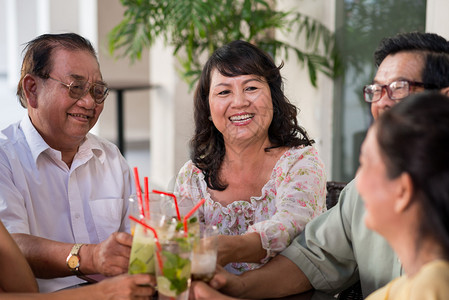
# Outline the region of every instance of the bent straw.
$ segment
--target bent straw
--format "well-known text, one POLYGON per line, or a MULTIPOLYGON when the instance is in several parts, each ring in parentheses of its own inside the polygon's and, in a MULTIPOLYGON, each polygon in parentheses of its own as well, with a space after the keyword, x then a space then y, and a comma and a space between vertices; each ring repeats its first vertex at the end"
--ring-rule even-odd
POLYGON ((177 199, 175 195, 173 194, 160 191, 156 190, 152 190, 153 193, 163 194, 164 195, 172 197, 174 200, 176 211, 177 217, 180 222, 181 220, 181 218, 178 205, 177 199))
POLYGON ((162 249, 158 239, 158 236, 154 228, 148 225, 143 221, 141 221, 132 216, 129 216, 130 219, 135 222, 139 224, 152 231, 154 235, 155 239, 155 242, 158 249, 156 252, 158 262, 162 275, 163 273, 163 267, 162 260, 160 256, 160 251, 162 251, 162 249))
POLYGON ((144 183, 145 201, 145 214, 148 219, 150 219, 150 214, 149 209, 150 211, 149 204, 149 188, 148 177, 144 177, 144 183))
POLYGON ((136 189, 136 193, 138 200, 139 207, 141 215, 141 219, 145 217, 144 209, 143 204, 141 189, 139 179, 138 171, 137 167, 134 167, 134 173, 136 189))
POLYGON ((188 230, 187 225, 187 221, 190 216, 202 205, 204 204, 205 200, 203 197, 184 217, 183 222, 185 235, 187 235, 188 230))

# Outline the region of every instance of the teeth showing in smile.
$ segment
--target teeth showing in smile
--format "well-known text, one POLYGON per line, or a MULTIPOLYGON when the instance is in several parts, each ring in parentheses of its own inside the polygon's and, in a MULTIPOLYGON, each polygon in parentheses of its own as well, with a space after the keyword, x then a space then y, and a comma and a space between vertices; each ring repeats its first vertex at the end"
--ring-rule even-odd
POLYGON ((88 119, 89 117, 85 115, 79 114, 70 114, 71 116, 76 117, 88 119))
POLYGON ((245 115, 232 116, 228 119, 230 119, 230 121, 235 122, 246 120, 254 117, 254 114, 243 114, 245 115))

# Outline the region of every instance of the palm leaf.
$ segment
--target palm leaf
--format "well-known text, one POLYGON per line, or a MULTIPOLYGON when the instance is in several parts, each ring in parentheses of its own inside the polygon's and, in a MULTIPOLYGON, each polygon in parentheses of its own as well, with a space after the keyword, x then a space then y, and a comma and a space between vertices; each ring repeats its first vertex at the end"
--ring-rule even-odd
POLYGON ((325 26, 316 20, 296 12, 277 10, 271 7, 269 1, 263 0, 144 0, 121 0, 122 5, 126 8, 122 21, 111 30, 108 35, 110 54, 119 57, 129 57, 132 63, 141 57, 141 53, 152 45, 156 39, 161 37, 167 45, 173 46, 173 52, 182 67, 180 71, 182 78, 192 85, 198 80, 205 54, 209 55, 218 48, 236 39, 242 39, 256 44, 266 51, 274 56, 281 54, 283 58, 287 59, 290 52, 294 52, 302 65, 308 68, 310 82, 315 86, 317 81, 317 71, 333 78, 340 74, 341 64, 336 51, 334 36, 325 26), (274 36, 274 29, 285 32, 296 31, 296 38, 304 40, 305 48, 301 49, 284 42, 277 40, 274 36))

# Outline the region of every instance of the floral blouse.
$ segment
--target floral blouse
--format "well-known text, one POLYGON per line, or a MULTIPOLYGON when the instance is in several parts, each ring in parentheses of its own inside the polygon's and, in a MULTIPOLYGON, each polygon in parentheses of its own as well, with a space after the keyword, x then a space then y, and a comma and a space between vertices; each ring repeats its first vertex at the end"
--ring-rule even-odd
POLYGON ((209 194, 203 173, 190 160, 182 167, 177 177, 175 191, 183 197, 192 198, 196 202, 203 198, 207 200, 199 210, 200 222, 217 226, 221 235, 238 235, 255 232, 260 234, 262 245, 267 252, 267 256, 258 264, 252 263, 231 263, 225 267, 229 271, 238 274, 249 270, 258 268, 284 249, 291 243, 292 239, 300 233, 308 222, 326 210, 326 178, 323 164, 313 146, 301 146, 288 149, 277 162, 272 172, 270 179, 263 187, 260 195, 255 195, 251 197, 249 202, 237 199, 226 206, 214 201, 209 194))

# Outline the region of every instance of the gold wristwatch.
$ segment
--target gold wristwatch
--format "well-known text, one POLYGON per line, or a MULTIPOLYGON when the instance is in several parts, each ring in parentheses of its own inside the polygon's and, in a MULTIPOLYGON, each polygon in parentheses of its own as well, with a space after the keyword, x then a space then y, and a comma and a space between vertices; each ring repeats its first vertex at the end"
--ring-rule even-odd
POLYGON ((67 265, 70 270, 74 275, 79 276, 83 276, 79 269, 80 267, 80 259, 81 261, 79 254, 81 247, 85 244, 80 243, 76 243, 72 248, 71 251, 66 260, 67 265))

